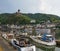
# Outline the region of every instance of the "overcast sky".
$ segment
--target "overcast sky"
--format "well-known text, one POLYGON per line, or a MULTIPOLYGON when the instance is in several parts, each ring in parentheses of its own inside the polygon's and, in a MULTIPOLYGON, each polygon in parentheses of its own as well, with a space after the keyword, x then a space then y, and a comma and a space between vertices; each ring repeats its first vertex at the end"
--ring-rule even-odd
POLYGON ((0 0, 0 13, 13 13, 17 11, 19 9, 20 9, 22 13, 43 13, 52 14, 59 15, 60 17, 60 0, 0 0))

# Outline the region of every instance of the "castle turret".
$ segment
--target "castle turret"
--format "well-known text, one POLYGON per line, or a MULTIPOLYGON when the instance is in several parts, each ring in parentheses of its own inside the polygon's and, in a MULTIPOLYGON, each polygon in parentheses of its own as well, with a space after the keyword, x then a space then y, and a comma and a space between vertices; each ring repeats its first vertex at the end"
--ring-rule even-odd
POLYGON ((18 13, 20 13, 20 9, 18 9, 18 13))
POLYGON ((20 10, 19 8, 18 11, 16 13, 17 16, 20 16, 21 15, 20 10))

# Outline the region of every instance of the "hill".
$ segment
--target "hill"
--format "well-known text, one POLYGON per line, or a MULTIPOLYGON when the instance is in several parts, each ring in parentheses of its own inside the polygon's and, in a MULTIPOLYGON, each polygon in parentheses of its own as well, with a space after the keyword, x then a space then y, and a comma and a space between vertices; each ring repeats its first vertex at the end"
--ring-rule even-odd
POLYGON ((60 23, 60 17, 55 15, 47 14, 37 13, 33 14, 29 13, 30 14, 22 14, 25 15, 31 18, 31 19, 35 19, 37 22, 38 23, 45 22, 49 20, 52 22, 50 23, 58 23, 56 22, 60 23))
POLYGON ((0 24, 29 24, 30 22, 30 18, 28 16, 22 15, 16 16, 16 14, 4 13, 5 14, 0 14, 0 24))
POLYGON ((45 22, 49 20, 52 22, 50 23, 60 23, 60 17, 59 16, 47 14, 37 13, 33 14, 31 13, 23 14, 25 13, 20 14, 22 15, 16 16, 16 14, 12 13, 2 13, 4 14, 0 14, 0 24, 30 24, 30 21, 33 19, 37 20, 36 21, 36 23, 40 23, 45 22))

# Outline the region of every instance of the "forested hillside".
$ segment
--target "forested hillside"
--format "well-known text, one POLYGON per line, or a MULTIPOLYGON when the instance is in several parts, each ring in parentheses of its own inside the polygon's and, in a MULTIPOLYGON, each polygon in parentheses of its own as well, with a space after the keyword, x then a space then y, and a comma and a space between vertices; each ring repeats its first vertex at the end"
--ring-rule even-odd
POLYGON ((3 13, 5 14, 0 14, 0 24, 29 24, 30 22, 30 18, 28 16, 22 15, 16 16, 15 14, 3 13))
POLYGON ((49 20, 52 22, 50 23, 60 23, 60 17, 55 15, 45 14, 39 13, 33 14, 29 13, 31 14, 23 14, 22 12, 22 15, 17 16, 13 13, 2 13, 4 14, 0 14, 0 24, 30 24, 30 22, 32 19, 36 20, 36 23, 40 23, 45 22, 49 20))
POLYGON ((36 21, 39 23, 41 23, 43 20, 44 22, 49 20, 53 23, 57 23, 58 22, 59 24, 60 20, 60 17, 55 15, 48 14, 44 14, 40 13, 33 14, 29 13, 31 14, 23 14, 26 15, 32 19, 38 20, 36 21))

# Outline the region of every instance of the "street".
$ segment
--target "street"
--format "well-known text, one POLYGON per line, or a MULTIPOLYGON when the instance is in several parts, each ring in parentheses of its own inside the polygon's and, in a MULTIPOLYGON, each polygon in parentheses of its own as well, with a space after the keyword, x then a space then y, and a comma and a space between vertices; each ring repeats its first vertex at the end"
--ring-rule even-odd
POLYGON ((0 45, 0 51, 3 51, 3 49, 0 45))
POLYGON ((11 46, 0 36, 0 51, 18 51, 15 49, 11 46))

